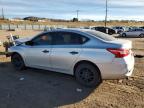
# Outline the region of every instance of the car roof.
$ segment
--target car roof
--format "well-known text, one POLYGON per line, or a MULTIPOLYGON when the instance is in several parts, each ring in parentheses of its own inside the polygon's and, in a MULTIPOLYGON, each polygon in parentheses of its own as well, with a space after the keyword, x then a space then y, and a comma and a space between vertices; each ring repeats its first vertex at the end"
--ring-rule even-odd
POLYGON ((96 38, 102 40, 109 40, 107 41, 112 40, 114 40, 113 37, 110 36, 106 34, 95 30, 87 29, 80 29, 78 28, 74 29, 76 28, 72 29, 71 28, 69 29, 59 29, 51 30, 43 33, 57 32, 69 32, 78 33, 82 34, 83 33, 87 35, 88 36, 96 38))
MULTIPOLYGON (((88 31, 94 31, 96 30, 87 29, 73 28, 66 28, 62 29, 54 29, 46 31, 44 31, 34 36, 32 39, 38 36, 39 35, 46 33, 55 32, 67 32, 80 33, 86 33, 88 31)), ((100 31, 95 31, 98 32, 100 31)))
MULTIPOLYGON (((65 29, 56 29, 43 32, 43 33, 56 32, 82 32, 86 33, 88 31, 94 31, 96 30, 87 29, 73 28, 69 28, 65 29)), ((98 32, 100 31, 95 31, 98 32)))

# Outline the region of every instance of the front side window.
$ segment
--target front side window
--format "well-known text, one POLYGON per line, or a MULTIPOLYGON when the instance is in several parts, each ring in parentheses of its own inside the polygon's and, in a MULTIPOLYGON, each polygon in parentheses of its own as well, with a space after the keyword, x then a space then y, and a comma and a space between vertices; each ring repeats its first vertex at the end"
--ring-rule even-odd
POLYGON ((143 29, 136 29, 136 31, 143 31, 143 29))
POLYGON ((35 45, 50 45, 52 40, 51 36, 47 33, 43 34, 39 36, 32 40, 34 46, 35 45))

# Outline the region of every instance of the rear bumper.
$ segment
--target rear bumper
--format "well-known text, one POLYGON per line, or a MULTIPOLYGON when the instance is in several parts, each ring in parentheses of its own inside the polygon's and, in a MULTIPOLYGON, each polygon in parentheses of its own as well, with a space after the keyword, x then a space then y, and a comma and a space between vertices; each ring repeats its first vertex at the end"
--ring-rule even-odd
POLYGON ((116 59, 111 63, 103 65, 100 65, 100 69, 102 77, 102 79, 120 79, 130 77, 132 74, 134 69, 135 59, 134 61, 134 56, 130 56, 125 58, 120 59, 116 59))

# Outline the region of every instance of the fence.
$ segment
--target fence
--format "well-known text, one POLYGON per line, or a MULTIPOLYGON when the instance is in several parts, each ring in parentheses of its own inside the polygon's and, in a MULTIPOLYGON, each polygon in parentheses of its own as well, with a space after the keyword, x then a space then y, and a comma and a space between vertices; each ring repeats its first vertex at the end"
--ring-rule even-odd
POLYGON ((16 24, 1 24, 0 26, 0 30, 14 30, 18 29, 25 30, 43 30, 51 28, 51 27, 56 28, 66 28, 66 27, 59 25, 61 26, 56 26, 42 25, 37 25, 23 24, 18 24, 20 25, 16 24))

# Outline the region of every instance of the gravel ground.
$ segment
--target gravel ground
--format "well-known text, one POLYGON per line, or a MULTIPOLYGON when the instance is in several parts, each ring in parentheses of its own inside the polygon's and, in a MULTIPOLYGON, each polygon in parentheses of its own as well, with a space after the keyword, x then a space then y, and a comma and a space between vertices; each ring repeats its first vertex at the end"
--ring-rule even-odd
MULTIPOLYGON (((40 70, 29 68, 27 70, 21 71, 16 71, 12 66, 10 62, 10 58, 7 58, 3 56, 0 56, 0 108, 52 108, 56 107, 69 108, 144 108, 144 58, 135 58, 136 62, 134 72, 132 77, 127 79, 117 80, 109 80, 103 81, 99 87, 93 88, 86 88, 78 84, 73 76, 42 70, 40 70)), ((144 39, 134 38, 130 38, 128 39, 133 41, 134 48, 134 52, 138 54, 144 55, 144 39)))
POLYGON ((144 69, 143 65, 144 63, 144 59, 136 59, 136 63, 134 73, 132 77, 128 79, 118 80, 111 80, 103 81, 103 82, 99 87, 95 88, 86 88, 80 85, 75 81, 74 77, 68 75, 42 70, 32 69, 30 68, 24 71, 16 71, 12 66, 9 61, 11 61, 8 59, 3 57, 3 63, 0 64, 0 108, 49 108, 58 107, 71 108, 75 107, 84 108, 99 108, 97 107, 106 108, 144 108, 144 69))

